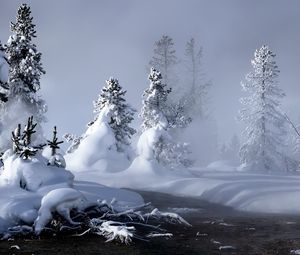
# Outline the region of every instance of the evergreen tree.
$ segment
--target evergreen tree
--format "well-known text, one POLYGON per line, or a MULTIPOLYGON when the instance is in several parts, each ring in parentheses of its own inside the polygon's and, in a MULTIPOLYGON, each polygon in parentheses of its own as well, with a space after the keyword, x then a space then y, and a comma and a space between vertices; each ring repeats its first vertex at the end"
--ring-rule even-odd
MULTIPOLYGON (((98 114, 105 108, 110 109, 108 114, 109 120, 108 124, 112 128, 117 144, 116 142, 117 151, 123 152, 128 145, 130 145, 130 138, 137 132, 130 125, 134 118, 135 110, 126 102, 125 98, 126 91, 122 89, 117 79, 111 78, 106 81, 107 86, 103 87, 103 88, 98 98, 94 103, 94 113, 98 114)), ((93 123, 90 123, 91 126, 93 123)))
POLYGON ((285 125, 286 119, 279 109, 281 99, 286 96, 278 85, 277 79, 279 70, 274 59, 275 55, 265 44, 260 49, 255 50, 254 58, 251 62, 253 69, 246 77, 246 82, 242 84, 244 91, 248 92, 249 96, 242 99, 241 102, 244 107, 240 113, 241 120, 246 124, 246 128, 243 133, 245 141, 241 148, 240 153, 241 160, 244 165, 255 171, 281 171, 285 170, 285 164, 286 156, 283 154, 284 140, 286 133, 285 125))
POLYGON ((143 105, 140 116, 142 117, 143 121, 142 126, 143 130, 145 130, 156 126, 160 126, 166 129, 173 128, 184 128, 191 122, 191 118, 185 116, 183 104, 180 100, 175 103, 170 104, 169 101, 170 101, 168 97, 171 92, 171 89, 167 89, 167 87, 162 81, 163 79, 161 73, 154 68, 152 68, 148 77, 150 84, 149 88, 144 91, 143 96, 143 105))
POLYGON ((31 157, 35 156, 38 151, 43 149, 46 144, 42 144, 34 146, 32 144, 32 135, 36 133, 36 129, 37 123, 33 123, 33 116, 29 117, 23 131, 23 134, 21 134, 21 124, 18 124, 16 129, 12 132, 13 152, 18 155, 22 158, 27 160, 33 158, 31 157))
POLYGON ((207 117, 208 113, 207 109, 208 99, 208 91, 211 86, 211 83, 205 80, 204 74, 202 70, 202 61, 203 51, 202 47, 198 48, 196 47, 196 43, 194 37, 187 42, 185 52, 186 59, 185 64, 186 62, 186 68, 188 75, 189 79, 190 87, 187 91, 186 95, 183 96, 187 99, 184 100, 188 103, 185 106, 186 110, 186 114, 193 116, 195 115, 201 118, 207 117))
POLYGON ((156 126, 160 126, 166 128, 169 126, 168 119, 169 108, 168 103, 168 95, 171 91, 170 89, 166 89, 166 85, 162 83, 162 76, 160 72, 153 68, 152 67, 148 78, 150 82, 150 86, 144 91, 143 96, 143 105, 140 116, 143 120, 142 126, 143 130, 145 130, 156 126))
POLYGON ((142 128, 144 132, 151 128, 163 130, 159 136, 153 149, 155 158, 158 162, 171 168, 181 166, 189 166, 193 163, 188 157, 190 153, 188 149, 188 145, 184 143, 177 143, 171 135, 171 131, 177 128, 182 127, 188 123, 189 119, 186 119, 182 111, 179 111, 179 108, 173 108, 168 105, 168 96, 171 92, 170 89, 166 89, 166 85, 162 83, 162 76, 160 72, 153 68, 152 67, 148 78, 150 81, 150 86, 143 94, 143 105, 140 116, 143 119, 142 128))
POLYGON ((160 70, 162 74, 163 79, 163 83, 170 87, 175 84, 176 78, 174 72, 174 68, 178 61, 176 56, 176 52, 174 48, 174 43, 172 38, 166 35, 163 35, 161 39, 155 42, 154 55, 149 63, 152 68, 153 66, 156 70, 160 70))
POLYGON ((36 45, 32 42, 36 35, 35 26, 33 23, 33 17, 31 17, 31 12, 30 7, 25 4, 23 4, 18 8, 16 22, 11 24, 11 30, 13 34, 10 37, 5 48, 6 53, 10 67, 9 74, 9 87, 8 100, 10 101, 20 100, 25 104, 37 121, 39 123, 45 120, 44 114, 46 110, 45 102, 38 97, 36 93, 40 88, 40 76, 45 73, 41 63, 41 53, 37 50, 36 45))

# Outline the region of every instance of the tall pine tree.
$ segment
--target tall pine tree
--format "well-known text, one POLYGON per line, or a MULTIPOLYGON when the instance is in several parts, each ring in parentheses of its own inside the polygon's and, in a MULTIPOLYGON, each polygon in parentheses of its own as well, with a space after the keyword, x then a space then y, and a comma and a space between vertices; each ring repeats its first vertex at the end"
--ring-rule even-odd
POLYGON ((126 91, 122 89, 117 79, 111 78, 106 81, 106 86, 102 90, 98 98, 94 103, 94 113, 99 114, 104 108, 108 108, 109 125, 112 129, 116 140, 117 151, 122 152, 126 151, 126 147, 130 145, 131 137, 137 132, 130 125, 134 118, 135 110, 126 102, 125 97, 126 91))
POLYGON ((174 84, 176 80, 174 69, 175 65, 179 62, 176 56, 176 52, 174 48, 174 43, 172 38, 166 35, 163 35, 160 40, 159 40, 155 42, 154 55, 150 61, 149 63, 151 67, 153 67, 161 72, 163 78, 162 82, 171 88, 174 84))
POLYGON ((150 86, 144 91, 143 96, 143 105, 140 116, 143 120, 142 126, 143 130, 145 130, 153 127, 160 126, 164 128, 169 128, 168 117, 169 110, 168 101, 168 95, 171 91, 170 89, 166 89, 166 85, 162 81, 162 76, 160 72, 153 68, 152 67, 148 78, 150 82, 150 86))
POLYGON ((208 93, 210 86, 211 88, 211 83, 205 80, 205 76, 202 67, 202 63, 203 51, 202 47, 197 48, 196 43, 194 38, 191 38, 186 45, 185 54, 186 58, 185 60, 186 68, 188 79, 190 86, 186 93, 184 96, 186 103, 185 105, 186 113, 192 116, 197 116, 201 118, 207 117, 208 113, 207 107, 208 101, 208 93))
POLYGON ((16 22, 11 24, 11 30, 13 34, 10 37, 5 47, 5 51, 7 56, 10 67, 9 74, 9 87, 8 100, 14 101, 17 99, 22 101, 27 107, 38 123, 45 121, 44 114, 47 108, 44 101, 39 98, 36 94, 40 88, 40 79, 42 74, 45 74, 41 61, 41 53, 37 50, 36 46, 33 42, 33 40, 36 36, 35 26, 32 19, 30 7, 25 4, 23 4, 18 8, 16 22))
POLYGON ((39 142, 44 139, 41 123, 46 121, 45 114, 47 107, 45 101, 40 98, 37 93, 40 88, 40 81, 41 75, 45 73, 41 61, 41 54, 37 49, 33 41, 36 36, 35 26, 33 23, 30 7, 23 3, 18 9, 17 12, 16 22, 11 24, 11 30, 12 34, 9 38, 7 43, 4 47, 9 65, 9 74, 8 81, 7 102, 3 105, 1 114, 2 130, 0 142, 0 150, 6 150, 9 146, 8 133, 19 123, 23 123, 29 116, 33 116, 37 123, 37 131, 36 140, 39 142))
POLYGON ((185 167, 189 166, 193 163, 188 157, 190 153, 187 144, 176 142, 172 136, 171 131, 179 127, 186 125, 191 120, 186 119, 183 112, 168 105, 168 96, 170 93, 170 89, 167 89, 165 84, 162 81, 162 76, 160 72, 153 68, 152 67, 148 78, 150 82, 150 86, 143 94, 143 105, 140 116, 143 119, 142 128, 144 132, 150 129, 160 130, 160 134, 153 149, 155 159, 161 164, 171 168, 175 168, 179 166, 183 166, 185 167))
POLYGON ((240 113, 240 118, 246 125, 243 135, 245 141, 241 148, 240 153, 241 160, 245 167, 250 170, 267 172, 280 171, 285 171, 285 167, 286 157, 283 152, 284 140, 286 133, 286 119, 279 109, 282 99, 285 95, 279 86, 277 81, 279 70, 275 61, 275 54, 271 51, 267 45, 263 45, 261 48, 256 50, 254 54, 254 58, 251 62, 253 69, 250 73, 246 75, 246 82, 242 83, 243 90, 249 93, 249 97, 242 98, 241 102, 244 107, 240 113))

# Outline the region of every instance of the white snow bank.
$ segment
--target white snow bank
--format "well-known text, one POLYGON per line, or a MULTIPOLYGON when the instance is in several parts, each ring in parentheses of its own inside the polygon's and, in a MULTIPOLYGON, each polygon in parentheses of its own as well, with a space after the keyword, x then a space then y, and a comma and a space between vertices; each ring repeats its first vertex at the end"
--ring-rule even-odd
POLYGON ((74 189, 70 188, 62 188, 56 189, 51 191, 46 195, 42 198, 40 208, 38 212, 38 217, 35 222, 35 231, 38 235, 44 228, 52 219, 52 213, 55 212, 59 213, 62 216, 71 224, 77 224, 70 218, 70 213, 71 209, 84 209, 86 202, 86 200, 82 194, 78 191, 74 189))
POLYGON ((114 209, 118 211, 126 210, 130 207, 140 206, 144 202, 141 196, 134 192, 107 187, 96 183, 86 182, 78 182, 74 181, 74 176, 68 171, 61 167, 47 165, 48 160, 41 155, 38 155, 34 158, 30 160, 24 160, 20 158, 8 151, 4 157, 4 169, 0 174, 0 202, 1 206, 0 213, 0 233, 4 233, 11 227, 25 224, 29 226, 35 225, 35 230, 37 234, 51 221, 53 212, 58 213, 71 224, 76 224, 70 217, 70 210, 75 209, 79 211, 89 206, 100 202, 104 200, 110 205, 112 200, 114 209))
POLYGON ((116 142, 112 131, 108 124, 107 116, 108 110, 103 109, 99 115, 96 121, 88 128, 83 137, 77 149, 73 152, 65 155, 67 165, 67 169, 72 169, 72 171, 84 171, 87 169, 93 169, 99 172, 117 172, 125 169, 129 166, 130 162, 127 157, 124 153, 117 152, 116 147, 116 142))
POLYGON ((105 174, 98 176, 89 171, 80 174, 76 174, 76 178, 83 180, 90 180, 97 181, 110 186, 162 192, 174 195, 200 198, 212 202, 232 207, 239 210, 252 212, 300 214, 300 176, 296 174, 292 175, 273 175, 254 173, 254 174, 235 171, 229 171, 230 167, 224 163, 224 170, 221 162, 213 163, 210 168, 194 169, 191 171, 185 169, 174 171, 159 167, 153 160, 146 160, 142 157, 137 157, 126 171, 116 174, 105 174))
POLYGON ((230 162, 231 161, 225 160, 218 160, 220 161, 215 161, 211 163, 207 166, 207 170, 208 169, 212 171, 228 172, 232 172, 236 171, 236 167, 232 166, 230 162))
MULTIPOLYGON (((39 188, 43 186, 60 183, 65 183, 71 187, 74 177, 74 176, 71 172, 61 168, 51 166, 47 166, 47 160, 41 156, 28 161, 20 158, 16 155, 3 155, 7 158, 4 161, 4 169, 1 175, 0 183, 19 187, 21 182, 23 187, 27 190, 31 191, 35 191, 39 188)), ((6 154, 11 154, 11 151, 7 151, 6 154)))

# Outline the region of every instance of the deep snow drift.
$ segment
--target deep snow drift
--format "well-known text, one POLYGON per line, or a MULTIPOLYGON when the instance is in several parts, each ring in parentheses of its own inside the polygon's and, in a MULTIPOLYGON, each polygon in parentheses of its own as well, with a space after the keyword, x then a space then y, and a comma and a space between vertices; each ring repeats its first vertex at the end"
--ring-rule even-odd
POLYGON ((108 187, 95 183, 74 181, 74 176, 70 171, 66 170, 62 167, 47 165, 49 158, 39 155, 31 159, 25 160, 16 155, 10 150, 5 153, 3 158, 4 162, 4 167, 0 176, 0 202, 1 206, 0 215, 0 233, 5 233, 9 227, 14 227, 19 225, 34 226, 35 233, 39 234, 44 227, 52 220, 52 214, 56 212, 71 224, 75 224, 70 217, 70 211, 73 209, 80 211, 92 205, 105 200, 108 204, 113 200, 115 209, 121 211, 127 210, 131 207, 140 205, 144 203, 142 197, 136 193, 128 191, 108 187))
POLYGON ((113 133, 111 129, 108 124, 109 113, 110 109, 107 107, 102 110, 94 123, 88 127, 86 131, 83 135, 81 139, 77 149, 74 150, 74 152, 68 153, 65 156, 67 164, 67 168, 75 172, 80 171, 84 171, 89 168, 98 172, 117 172, 125 169, 131 164, 128 158, 128 154, 124 153, 117 152, 116 141, 113 133))

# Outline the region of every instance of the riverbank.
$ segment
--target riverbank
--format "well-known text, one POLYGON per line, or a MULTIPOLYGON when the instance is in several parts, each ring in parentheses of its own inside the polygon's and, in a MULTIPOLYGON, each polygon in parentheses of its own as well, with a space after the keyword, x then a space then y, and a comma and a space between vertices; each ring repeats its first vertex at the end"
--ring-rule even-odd
POLYGON ((100 237, 89 235, 81 237, 75 237, 68 235, 62 235, 50 237, 43 237, 36 239, 21 238, 14 240, 0 242, 0 254, 81 254, 121 254, 136 255, 140 254, 144 255, 167 254, 241 254, 246 255, 263 254, 267 255, 280 254, 280 255, 291 254, 290 250, 295 250, 300 249, 300 217, 287 215, 270 215, 239 212, 227 207, 214 204, 194 198, 177 197, 155 192, 143 192, 137 191, 143 196, 145 201, 151 201, 153 205, 163 211, 170 211, 177 212, 194 226, 190 228, 179 225, 167 225, 168 232, 172 233, 174 237, 168 238, 163 237, 150 239, 147 241, 134 240, 132 244, 128 245, 120 244, 116 242, 106 243, 104 239, 100 237))

